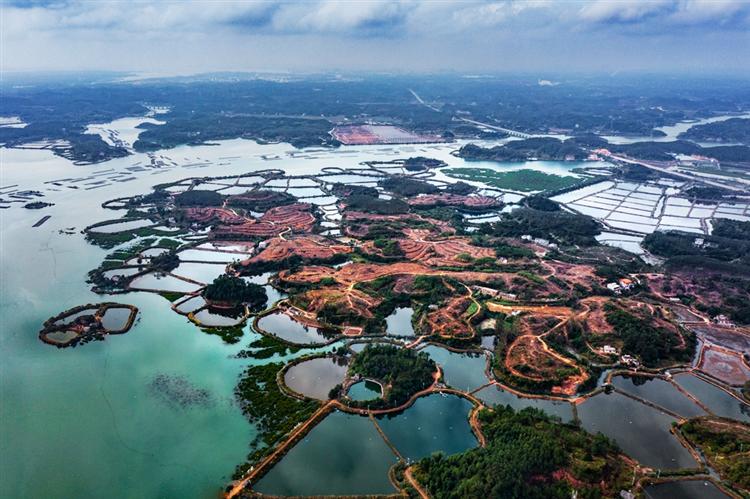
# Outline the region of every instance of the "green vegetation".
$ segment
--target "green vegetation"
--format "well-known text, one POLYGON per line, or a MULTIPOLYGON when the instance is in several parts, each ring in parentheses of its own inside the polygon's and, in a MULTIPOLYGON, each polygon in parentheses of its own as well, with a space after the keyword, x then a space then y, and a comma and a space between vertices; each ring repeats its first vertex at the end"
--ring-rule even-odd
POLYGON ((490 148, 485 148, 472 144, 467 144, 460 149, 458 156, 470 160, 484 160, 504 162, 516 162, 525 161, 531 158, 537 158, 543 160, 564 160, 568 159, 579 160, 587 159, 588 153, 576 144, 574 140, 561 141, 557 138, 533 138, 522 140, 515 140, 508 143, 490 148))
POLYGON ((269 190, 256 190, 250 191, 243 194, 229 197, 228 202, 229 206, 234 206, 257 212, 264 212, 271 208, 291 204, 296 202, 296 197, 285 192, 269 190))
POLYGON ((353 195, 348 197, 345 201, 348 209, 373 213, 390 215, 391 214, 401 214, 409 212, 409 205, 402 200, 396 199, 387 200, 365 195, 353 195))
POLYGON ((735 486, 750 492, 750 448, 750 425, 722 420, 718 418, 701 417, 691 419, 679 427, 681 434, 693 445, 699 447, 712 466, 717 469, 722 478, 730 482, 735 486))
POLYGON ((667 265, 673 267, 687 266, 692 267, 700 267, 722 271, 726 270, 734 274, 746 275, 750 274, 750 222, 746 222, 724 219, 718 219, 713 222, 714 228, 712 235, 704 237, 680 232, 664 232, 658 231, 645 237, 642 245, 652 253, 667 258, 667 265))
POLYGON ((150 267, 155 270, 162 272, 168 272, 174 269, 179 266, 180 260, 176 253, 171 251, 155 256, 150 259, 150 267))
POLYGON ((414 172, 418 171, 422 171, 426 170, 430 168, 438 168, 446 164, 441 160, 419 156, 417 157, 411 157, 403 161, 403 165, 406 170, 414 172))
POLYGON ((266 307, 267 297, 266 292, 263 286, 254 283, 250 283, 241 278, 224 274, 218 277, 204 289, 203 295, 206 300, 217 302, 225 302, 237 304, 242 303, 246 304, 251 311, 259 311, 266 307))
POLYGON ((528 207, 536 210, 550 212, 560 211, 560 205, 556 202, 552 200, 542 196, 534 195, 526 198, 524 202, 528 207))
POLYGON ((418 462, 415 476, 433 497, 444 498, 480 497, 509 499, 542 498, 567 499, 573 496, 573 488, 563 477, 563 471, 579 483, 575 487, 577 498, 614 497, 620 490, 629 488, 628 474, 629 468, 619 455, 617 447, 601 434, 593 436, 574 426, 562 424, 538 410, 529 408, 515 413, 510 407, 497 406, 493 411, 485 409, 478 414, 482 430, 487 439, 487 446, 451 456, 436 454, 418 462))
POLYGON ((571 245, 594 246, 598 244, 594 236, 600 234, 600 226, 595 220, 588 216, 563 212, 546 212, 525 208, 521 208, 509 213, 503 214, 502 221, 482 225, 480 232, 486 235, 505 237, 519 237, 523 235, 530 235, 535 238, 541 238, 548 239, 563 245, 571 245))
POLYGON ((260 459, 269 448, 276 444, 298 424, 308 419, 320 405, 314 401, 302 401, 288 396, 281 392, 276 379, 277 374, 283 368, 283 363, 272 363, 263 365, 251 365, 245 371, 234 391, 243 413, 249 421, 257 427, 258 433, 251 445, 252 452, 248 457, 249 463, 242 467, 246 468, 260 459))
POLYGON ((367 196, 376 198, 379 196, 379 192, 375 187, 353 184, 334 183, 331 187, 331 193, 340 198, 344 198, 355 195, 367 196))
POLYGON ((193 189, 180 193, 174 197, 175 205, 180 206, 220 206, 223 202, 224 196, 214 191, 193 189))
POLYGON ((420 194, 435 194, 440 190, 435 186, 426 182, 403 176, 391 176, 379 181, 378 185, 389 191, 401 196, 410 197, 420 194))
POLYGON ((524 192, 553 190, 578 184, 582 180, 572 176, 562 176, 541 172, 536 170, 526 169, 503 172, 492 169, 482 168, 450 168, 442 171, 449 176, 455 178, 484 183, 490 186, 524 192))
POLYGON ((704 142, 711 142, 750 143, 750 119, 738 118, 732 118, 727 120, 699 125, 695 125, 679 135, 679 139, 686 139, 704 142))
POLYGON ((244 349, 237 354, 237 358, 269 359, 275 355, 283 356, 289 352, 293 354, 299 351, 300 347, 291 345, 276 338, 271 336, 261 335, 259 338, 252 342, 244 349))
POLYGON ((638 356, 645 365, 652 367, 674 358, 687 359, 693 353, 687 349, 678 349, 679 340, 674 333, 654 327, 652 321, 636 316, 611 304, 606 304, 605 309, 606 320, 614 329, 616 334, 623 342, 622 352, 632 355, 638 356))
POLYGON ((406 402, 414 394, 429 387, 433 381, 433 375, 437 368, 435 362, 431 360, 426 353, 390 345, 370 345, 366 346, 364 350, 355 356, 349 369, 351 375, 359 375, 364 378, 371 378, 379 381, 385 386, 385 394, 383 399, 362 402, 350 401, 351 406, 366 406, 372 408, 396 407, 406 402))

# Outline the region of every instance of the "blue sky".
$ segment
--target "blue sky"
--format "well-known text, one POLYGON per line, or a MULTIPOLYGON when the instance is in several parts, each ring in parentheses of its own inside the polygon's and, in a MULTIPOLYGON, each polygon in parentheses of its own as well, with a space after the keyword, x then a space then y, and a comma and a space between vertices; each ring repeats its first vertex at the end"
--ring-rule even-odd
POLYGON ((715 72, 750 73, 750 1, 722 0, 636 0, 424 1, 413 0, 391 1, 180 1, 18 1, 0 0, 2 70, 119 70, 169 74, 216 71, 295 71, 342 70, 495 72, 500 71, 616 71, 715 72))

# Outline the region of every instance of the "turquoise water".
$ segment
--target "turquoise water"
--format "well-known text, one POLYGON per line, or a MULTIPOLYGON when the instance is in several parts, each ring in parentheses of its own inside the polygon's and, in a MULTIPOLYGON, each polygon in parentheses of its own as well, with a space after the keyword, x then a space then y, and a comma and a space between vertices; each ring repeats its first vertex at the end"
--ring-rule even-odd
POLYGON ((419 399, 409 408, 397 415, 387 415, 378 418, 378 423, 391 442, 406 459, 417 460, 438 451, 450 454, 462 452, 477 445, 476 439, 468 422, 468 418, 472 405, 467 399, 453 395, 433 394, 419 399))
POLYGON ((388 478, 388 469, 398 461, 373 424, 367 417, 334 412, 313 428, 307 436, 293 447, 253 488, 259 492, 275 495, 344 495, 387 494, 396 492, 388 478))
POLYGON ((347 393, 348 397, 355 401, 366 401, 380 398, 382 395, 380 385, 371 381, 367 380, 352 384, 349 388, 347 393))

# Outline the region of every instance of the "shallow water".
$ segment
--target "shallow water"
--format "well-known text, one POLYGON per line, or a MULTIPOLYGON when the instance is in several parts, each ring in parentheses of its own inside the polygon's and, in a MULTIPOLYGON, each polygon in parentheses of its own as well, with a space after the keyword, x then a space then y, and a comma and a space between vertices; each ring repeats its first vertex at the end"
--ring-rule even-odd
POLYGON ((307 436, 293 447, 256 485, 254 489, 265 494, 280 495, 346 495, 387 494, 396 492, 388 478, 388 470, 397 460, 370 420, 366 417, 334 412, 313 428, 307 436))
POLYGON ((348 367, 345 361, 328 357, 306 360, 291 367, 285 372, 284 381, 287 386, 296 392, 312 398, 323 400, 328 400, 329 391, 337 385, 343 382, 348 367))
POLYGON ((578 415, 584 429, 592 433, 601 432, 616 441, 624 452, 649 467, 670 469, 697 466, 691 455, 670 432, 670 426, 676 419, 657 410, 615 392, 610 394, 600 393, 577 406, 578 415))
POLYGON ((383 431, 404 457, 413 460, 417 460, 439 451, 449 454, 462 452, 477 445, 477 441, 467 420, 473 404, 464 398, 453 395, 432 394, 418 399, 410 408, 395 416, 386 415, 378 418, 378 423, 383 431))

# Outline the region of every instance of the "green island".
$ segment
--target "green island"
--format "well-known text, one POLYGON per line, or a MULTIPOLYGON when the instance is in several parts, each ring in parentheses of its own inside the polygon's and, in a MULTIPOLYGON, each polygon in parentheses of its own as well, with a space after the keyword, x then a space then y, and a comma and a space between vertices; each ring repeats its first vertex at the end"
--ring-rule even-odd
POLYGON ((579 178, 572 176, 564 176, 551 174, 529 169, 514 170, 507 172, 484 168, 448 168, 443 170, 445 174, 456 179, 479 182, 498 188, 524 192, 554 190, 574 186, 580 182, 579 178))
POLYGON ((742 495, 750 494, 750 456, 747 450, 750 446, 750 425, 719 418, 701 417, 689 420, 679 425, 679 432, 688 442, 700 450, 710 465, 716 469, 724 479, 742 495))
POLYGON ((478 412, 478 420, 487 441, 486 447, 451 456, 439 454, 419 461, 413 467, 413 474, 432 497, 451 498, 471 497, 524 498, 569 498, 574 489, 579 498, 611 497, 628 488, 632 475, 632 470, 615 445, 601 434, 591 435, 574 426, 562 425, 539 410, 527 409, 516 412, 511 407, 497 407, 491 411, 486 410, 478 412))

